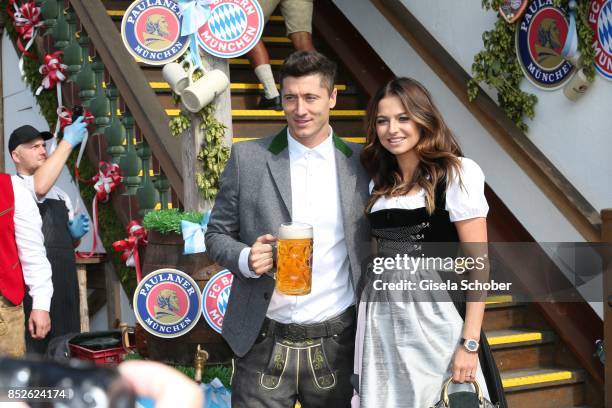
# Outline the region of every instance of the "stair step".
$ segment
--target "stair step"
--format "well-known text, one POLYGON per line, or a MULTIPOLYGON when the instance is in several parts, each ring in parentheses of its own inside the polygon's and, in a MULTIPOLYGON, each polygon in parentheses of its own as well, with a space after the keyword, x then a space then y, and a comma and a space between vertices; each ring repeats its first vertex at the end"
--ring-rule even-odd
MULTIPOLYGON (((233 58, 229 60, 230 65, 250 65, 249 59, 245 58, 233 58)), ((270 65, 274 66, 278 66, 282 65, 283 61, 282 59, 270 59, 270 65)))
MULTIPOLYGON (((232 117, 238 119, 270 119, 275 120, 284 118, 284 112, 280 111, 268 110, 235 109, 234 109, 232 111, 232 117)), ((329 117, 353 119, 365 116, 365 110, 332 110, 329 117)), ((180 113, 180 109, 165 109, 168 116, 176 116, 180 113)))
POLYGON ((546 387, 569 384, 576 384, 584 381, 584 374, 582 370, 569 370, 554 368, 536 368, 538 369, 520 370, 514 370, 506 371, 501 373, 502 384, 506 393, 531 389, 546 387))
MULTIPOLYGON (((256 91, 263 90, 263 85, 254 83, 230 83, 230 90, 235 91, 256 91)), ((151 81, 150 80, 149 84, 151 88, 157 91, 169 91, 170 87, 167 82, 151 81)), ((347 85, 340 84, 335 86, 339 92, 347 91, 347 85)), ((280 85, 276 84, 277 89, 280 89, 280 85)))
MULTIPOLYGON (((236 109, 231 111, 234 118, 247 118, 255 117, 253 118, 262 117, 266 118, 273 117, 284 118, 284 112, 280 111, 269 110, 243 109, 236 109)), ((330 112, 330 116, 333 117, 359 118, 365 116, 365 110, 351 110, 335 109, 330 112)))
POLYGON ((277 36, 262 36, 261 39, 264 43, 269 44, 291 44, 291 40, 287 37, 277 36))
POLYGON ((575 371, 555 369, 539 369, 537 370, 517 370, 513 372, 502 373, 502 380, 507 402, 509 408, 551 408, 584 406, 588 402, 584 382, 584 373, 579 370, 575 371))
POLYGON ((514 302, 513 301, 513 299, 512 295, 491 295, 486 298, 485 304, 488 306, 499 305, 501 305, 514 302))
POLYGON ((542 331, 526 329, 504 329, 500 330, 491 330, 486 333, 488 341, 492 349, 499 349, 511 347, 515 347, 553 342, 556 338, 553 332, 547 331, 542 331))

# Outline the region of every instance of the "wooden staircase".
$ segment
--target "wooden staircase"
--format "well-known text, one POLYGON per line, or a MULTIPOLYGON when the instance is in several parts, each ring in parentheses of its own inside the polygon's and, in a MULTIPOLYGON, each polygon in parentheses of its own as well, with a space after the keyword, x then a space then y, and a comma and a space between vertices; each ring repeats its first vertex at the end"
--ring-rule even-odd
POLYGON ((602 390, 596 386, 588 374, 580 366, 563 343, 542 317, 538 310, 531 304, 513 302, 510 296, 490 296, 487 302, 483 328, 486 333, 500 372, 509 407, 532 408, 603 407, 602 390))
MULTIPOLYGON (((484 326, 502 377, 509 407, 528 408, 603 407, 603 389, 578 362, 571 351, 546 321, 540 309, 534 305, 513 302, 511 298, 491 296, 487 303, 484 326)), ((255 109, 261 89, 251 67, 245 58, 230 59, 232 112, 235 142, 272 135, 281 129, 285 123, 282 112, 255 109)), ((363 116, 368 96, 350 74, 353 67, 339 65, 338 89, 339 93, 337 108, 332 112, 331 124, 339 135, 350 141, 364 142, 363 116)), ((272 59, 271 64, 277 78, 277 69, 283 59, 293 50, 285 35, 284 22, 281 16, 273 16, 264 32, 264 39, 272 59)), ((160 68, 139 65, 169 118, 179 112, 173 101, 168 85, 163 81, 160 68)), ((124 0, 103 0, 108 13, 119 29, 123 12, 131 2, 124 0)), ((349 61, 321 38, 314 36, 314 44, 317 49, 337 60, 349 61)), ((335 39, 325 38, 329 42, 335 39)))
MULTIPOLYGON (((255 109, 261 92, 261 87, 246 57, 229 60, 230 66, 232 117, 235 142, 273 135, 285 126, 284 113, 280 111, 255 109)), ((364 142, 363 119, 367 100, 357 90, 355 86, 340 80, 338 86, 338 106, 331 112, 331 124, 335 131, 346 140, 364 142)), ((291 42, 285 35, 285 29, 283 17, 275 14, 266 26, 262 38, 267 47, 271 57, 271 65, 276 78, 278 78, 277 71, 282 62, 293 50, 291 42)), ((169 119, 179 114, 180 110, 174 103, 168 84, 163 81, 160 68, 139 63, 143 73, 156 93, 160 102, 165 109, 169 119)), ((118 30, 120 29, 123 12, 131 2, 120 0, 106 0, 102 2, 107 6, 108 15, 113 19, 118 30)), ((313 41, 316 48, 326 54, 325 44, 315 37, 313 41)), ((340 66, 340 79, 348 78, 340 66)))

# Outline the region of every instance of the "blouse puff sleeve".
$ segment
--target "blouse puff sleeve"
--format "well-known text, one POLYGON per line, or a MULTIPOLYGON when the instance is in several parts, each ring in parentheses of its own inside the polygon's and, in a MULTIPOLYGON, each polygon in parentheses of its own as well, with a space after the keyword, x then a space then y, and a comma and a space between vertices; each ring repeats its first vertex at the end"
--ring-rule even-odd
POLYGON ((449 213, 451 222, 466 220, 474 218, 486 217, 489 209, 484 193, 484 184, 485 178, 481 169, 477 163, 470 159, 461 157, 460 159, 461 163, 461 184, 456 175, 448 186, 446 193, 446 209, 449 213))

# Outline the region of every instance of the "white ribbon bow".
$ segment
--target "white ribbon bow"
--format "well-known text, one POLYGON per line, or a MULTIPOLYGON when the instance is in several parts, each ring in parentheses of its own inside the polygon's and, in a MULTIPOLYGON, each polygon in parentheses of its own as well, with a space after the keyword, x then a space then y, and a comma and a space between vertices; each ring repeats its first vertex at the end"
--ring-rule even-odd
POLYGON ((210 215, 210 209, 204 215, 200 224, 195 223, 185 220, 181 220, 181 230, 184 241, 184 254, 192 254, 204 252, 206 251, 204 236, 206 232, 208 222, 210 215))

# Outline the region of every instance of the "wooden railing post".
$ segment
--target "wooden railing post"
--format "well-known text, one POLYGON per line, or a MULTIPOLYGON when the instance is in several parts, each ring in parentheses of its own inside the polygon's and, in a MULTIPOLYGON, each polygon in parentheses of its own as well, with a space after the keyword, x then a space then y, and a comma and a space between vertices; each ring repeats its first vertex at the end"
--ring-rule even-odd
MULTIPOLYGON (((610 345, 612 345, 612 252, 606 247, 603 252, 605 255, 604 260, 603 291, 604 313, 604 346, 610 351, 610 345)), ((612 243, 612 209, 605 209, 601 211, 602 225, 602 243, 612 243)), ((612 353, 608 352, 607 355, 608 364, 605 364, 605 384, 604 388, 605 396, 605 406, 608 407, 612 406, 612 364, 609 363, 612 357, 612 353)))
POLYGON ((121 303, 120 299, 121 283, 117 275, 113 264, 111 260, 106 260, 104 265, 105 281, 106 293, 107 315, 108 328, 111 330, 117 328, 121 320, 121 303))
MULTIPOLYGON (((197 186, 196 181, 196 174, 201 172, 201 165, 196 158, 204 140, 205 130, 200 128, 201 120, 196 114, 189 114, 191 119, 191 126, 181 136, 182 140, 183 186, 183 203, 185 210, 203 212, 208 210, 212 207, 212 203, 204 199, 197 186)), ((233 136, 232 131, 231 100, 231 96, 229 86, 223 93, 217 96, 213 103, 215 104, 215 118, 226 127, 224 140, 226 145, 230 147, 233 136)), ((218 58, 206 53, 202 57, 202 62, 206 71, 217 69, 223 71, 229 79, 229 64, 227 59, 218 58)))

